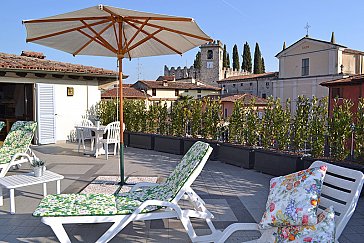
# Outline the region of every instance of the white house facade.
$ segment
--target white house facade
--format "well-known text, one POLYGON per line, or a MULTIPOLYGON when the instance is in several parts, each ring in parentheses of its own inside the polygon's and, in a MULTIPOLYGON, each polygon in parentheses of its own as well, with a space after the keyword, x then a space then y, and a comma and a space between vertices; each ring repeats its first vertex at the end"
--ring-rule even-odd
POLYGON ((116 73, 112 71, 105 70, 98 68, 46 60, 41 53, 27 52, 23 52, 22 56, 0 53, 0 120, 6 121, 9 125, 17 120, 34 120, 38 122, 38 127, 35 138, 35 143, 42 144, 46 144, 69 140, 75 125, 78 123, 89 108, 101 100, 101 92, 98 85, 115 81, 116 73))

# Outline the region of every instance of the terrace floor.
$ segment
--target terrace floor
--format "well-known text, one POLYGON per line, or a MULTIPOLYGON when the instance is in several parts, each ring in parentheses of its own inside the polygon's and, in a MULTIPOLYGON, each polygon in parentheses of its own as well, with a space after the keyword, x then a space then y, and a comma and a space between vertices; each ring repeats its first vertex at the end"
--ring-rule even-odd
MULTIPOLYGON (((268 187, 271 176, 260 173, 253 170, 248 170, 216 161, 208 161, 204 169, 193 185, 195 190, 207 204, 207 208, 215 215, 214 222, 218 229, 223 229, 232 223, 239 222, 256 222, 260 220, 264 209, 268 192, 268 187)), ((46 161, 48 169, 65 176, 61 183, 61 193, 75 193, 79 192, 98 176, 105 175, 118 175, 118 158, 111 156, 107 161, 104 156, 98 158, 89 157, 77 152, 77 144, 69 143, 32 147, 37 156, 46 161)), ((4 189, 4 204, 0 209, 0 242, 58 242, 49 226, 42 224, 39 218, 32 217, 32 213, 42 197, 42 185, 35 186, 25 187, 15 191, 16 209, 16 214, 12 215, 9 212, 9 192, 4 189)), ((190 241, 178 219, 169 220, 157 220, 141 222, 134 222, 130 224, 110 242, 186 242, 190 241)), ((182 156, 162 153, 154 151, 130 148, 125 148, 125 176, 157 176, 164 179, 175 166, 182 156)), ((364 236, 364 198, 361 198, 354 214, 340 238, 340 242, 363 242, 364 236)), ((72 242, 94 242, 111 224, 66 225, 66 230, 70 235, 72 242)), ((227 242, 237 242, 251 239, 259 235, 255 232, 242 233, 238 232, 231 237, 227 242)), ((208 234, 207 226, 198 222, 194 222, 197 234, 208 234)), ((48 193, 55 193, 55 183, 48 183, 48 193)), ((14 173, 23 173, 29 171, 29 167, 26 165, 14 173)), ((9 176, 15 172, 9 172, 9 176)))

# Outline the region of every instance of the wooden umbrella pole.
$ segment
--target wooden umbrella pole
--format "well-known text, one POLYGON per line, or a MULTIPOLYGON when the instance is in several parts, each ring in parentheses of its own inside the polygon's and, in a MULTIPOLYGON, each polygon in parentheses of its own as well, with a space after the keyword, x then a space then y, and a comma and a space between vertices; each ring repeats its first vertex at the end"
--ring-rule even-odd
POLYGON ((122 62, 123 56, 119 55, 118 54, 119 72, 119 106, 120 134, 120 145, 119 149, 120 153, 120 167, 119 165, 121 179, 120 184, 123 185, 125 184, 124 171, 124 136, 123 107, 123 90, 122 71, 122 62))

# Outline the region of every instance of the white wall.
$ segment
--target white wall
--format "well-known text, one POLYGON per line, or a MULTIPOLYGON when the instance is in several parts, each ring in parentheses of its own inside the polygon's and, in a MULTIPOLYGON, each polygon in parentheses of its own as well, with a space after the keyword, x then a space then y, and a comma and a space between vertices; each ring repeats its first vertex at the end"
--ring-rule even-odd
POLYGON ((101 100, 101 93, 98 89, 97 82, 92 80, 92 82, 88 81, 88 85, 82 85, 74 83, 63 84, 59 84, 55 85, 55 98, 56 126, 56 141, 63 141, 68 140, 68 136, 70 132, 74 130, 74 126, 81 120, 82 116, 86 114, 86 110, 96 103, 101 100), (74 96, 67 96, 67 87, 74 87, 74 96))

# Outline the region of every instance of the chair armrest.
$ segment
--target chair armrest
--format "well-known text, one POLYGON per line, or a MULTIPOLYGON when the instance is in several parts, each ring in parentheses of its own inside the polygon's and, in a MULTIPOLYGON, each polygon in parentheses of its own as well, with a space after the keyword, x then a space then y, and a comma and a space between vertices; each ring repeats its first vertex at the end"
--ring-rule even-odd
POLYGON ((131 191, 134 191, 140 188, 147 187, 155 186, 159 185, 158 183, 146 182, 140 182, 136 184, 131 188, 130 192, 131 191))

